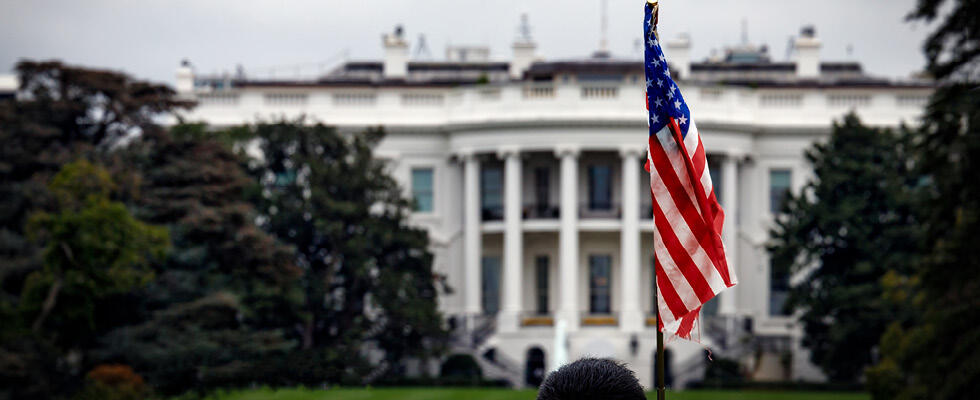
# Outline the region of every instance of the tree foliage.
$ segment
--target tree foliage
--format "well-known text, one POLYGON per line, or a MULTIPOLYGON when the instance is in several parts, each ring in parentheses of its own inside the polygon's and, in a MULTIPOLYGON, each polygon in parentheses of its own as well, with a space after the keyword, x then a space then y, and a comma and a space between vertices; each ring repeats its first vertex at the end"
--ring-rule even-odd
POLYGON ((980 265, 975 254, 980 245, 980 185, 972 176, 980 161, 980 85, 961 83, 940 87, 933 96, 922 125, 916 132, 919 139, 916 152, 921 173, 928 178, 929 185, 921 191, 920 208, 923 214, 926 254, 906 284, 897 287, 897 299, 910 307, 915 318, 904 323, 894 323, 881 339, 882 360, 866 372, 875 399, 950 399, 973 398, 980 396, 975 382, 980 378, 980 351, 977 346, 980 335, 980 265))
POLYGON ((173 249, 168 259, 156 265, 157 279, 136 295, 138 322, 109 332, 97 353, 99 360, 125 363, 138 369, 160 393, 175 394, 190 389, 202 390, 223 385, 242 385, 252 382, 267 382, 277 375, 268 373, 271 365, 296 343, 290 336, 296 316, 292 309, 301 299, 295 285, 299 272, 292 259, 292 250, 256 226, 254 207, 246 201, 245 191, 253 182, 232 150, 216 140, 207 138, 202 125, 180 125, 169 132, 148 132, 124 150, 117 161, 121 168, 131 168, 136 175, 131 204, 142 219, 169 227, 173 240, 173 249))
POLYGON ((788 306, 800 312, 805 332, 804 345, 810 348, 812 360, 833 380, 852 381, 858 378, 863 367, 872 361, 871 350, 889 322, 896 318, 899 310, 882 300, 881 278, 889 271, 909 272, 911 260, 918 254, 920 236, 914 216, 912 189, 917 180, 909 173, 908 148, 904 137, 888 130, 865 127, 852 113, 835 125, 828 142, 815 144, 805 155, 813 167, 815 178, 807 184, 799 196, 790 196, 772 234, 773 239, 769 246, 774 269, 803 274, 798 284, 791 288, 788 306))
POLYGON ((254 198, 261 211, 264 229, 296 248, 296 262, 303 271, 300 285, 305 293, 300 332, 301 349, 334 349, 353 358, 362 342, 373 342, 384 352, 386 364, 394 372, 406 357, 432 356, 444 334, 436 305, 437 281, 431 267, 432 256, 427 249, 428 240, 425 231, 406 225, 408 203, 380 160, 373 158, 372 148, 383 136, 379 129, 345 137, 327 126, 282 121, 275 123, 262 123, 249 128, 254 134, 262 157, 250 160, 252 174, 261 185, 254 198))
POLYGON ((148 225, 134 218, 122 203, 109 201, 109 195, 113 185, 107 171, 86 161, 67 164, 53 179, 49 189, 57 200, 58 208, 52 212, 38 212, 31 216, 28 229, 34 239, 44 244, 42 254, 44 268, 29 275, 23 288, 20 311, 26 318, 33 318, 32 331, 39 332, 45 329, 60 344, 66 347, 77 346, 93 339, 92 335, 96 332, 95 309, 98 302, 114 294, 124 293, 149 282, 153 275, 147 266, 149 260, 161 258, 167 249, 169 239, 165 229, 148 225))
POLYGON ((916 7, 906 18, 911 21, 933 22, 937 19, 941 19, 936 28, 927 38, 923 47, 927 59, 929 72, 937 79, 944 80, 949 78, 961 81, 980 81, 980 12, 980 0, 918 0, 916 7))
POLYGON ((980 0, 920 0, 909 19, 931 21, 942 19, 924 46, 930 70, 940 82, 916 131, 915 157, 919 173, 926 177, 927 184, 919 194, 925 237, 925 255, 912 275, 895 286, 890 300, 910 306, 914 319, 891 325, 880 341, 882 359, 865 373, 874 399, 960 399, 980 397, 980 390, 976 384, 980 379, 980 277, 980 262, 976 256, 980 243, 980 182, 974 176, 980 165, 980 26, 980 0))
POLYGON ((99 165, 124 137, 153 127, 155 118, 191 105, 177 99, 170 88, 133 79, 116 72, 73 67, 54 61, 39 62, 23 61, 17 64, 21 85, 17 98, 0 101, 0 212, 0 320, 0 394, 26 398, 43 398, 71 391, 82 379, 85 351, 93 345, 95 336, 119 323, 120 314, 113 307, 121 293, 146 281, 148 275, 143 262, 160 252, 164 232, 135 220, 120 200, 118 181, 108 178, 99 165), (89 160, 92 164, 80 163, 64 167, 75 160, 89 160), (66 167, 57 183, 51 180, 66 167), (28 226, 34 233, 33 241, 28 234, 28 226))

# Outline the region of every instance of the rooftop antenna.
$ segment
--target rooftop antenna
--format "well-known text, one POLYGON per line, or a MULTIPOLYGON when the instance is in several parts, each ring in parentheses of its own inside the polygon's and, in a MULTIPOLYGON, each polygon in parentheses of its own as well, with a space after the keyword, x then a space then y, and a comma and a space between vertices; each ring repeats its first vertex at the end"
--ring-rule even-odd
POLYGON ((747 18, 743 17, 742 21, 741 22, 741 41, 743 46, 747 46, 749 44, 748 39, 748 27, 747 18))
POLYGON ((431 60, 431 55, 427 46, 425 34, 420 34, 418 39, 418 43, 414 55, 414 59, 420 59, 431 60))
POLYGON ((532 41, 531 34, 531 27, 529 23, 528 15, 524 12, 521 16, 521 20, 520 24, 518 28, 518 35, 519 41, 523 42, 528 43, 532 41))
POLYGON ((795 49, 795 39, 793 35, 789 36, 788 43, 786 47, 786 59, 789 60, 792 58, 793 53, 795 49))
POLYGON ((601 4, 601 8, 600 41, 600 49, 599 49, 601 53, 608 53, 607 26, 607 16, 608 0, 602 0, 601 4))

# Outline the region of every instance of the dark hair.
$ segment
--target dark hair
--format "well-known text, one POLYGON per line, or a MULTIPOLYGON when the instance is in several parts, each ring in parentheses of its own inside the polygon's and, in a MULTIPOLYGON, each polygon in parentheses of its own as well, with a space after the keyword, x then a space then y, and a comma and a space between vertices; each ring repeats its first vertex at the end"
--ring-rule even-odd
POLYGON ((563 366, 549 375, 539 388, 537 400, 576 400, 597 399, 620 400, 646 400, 645 394, 634 373, 623 364, 611 359, 584 358, 563 366))

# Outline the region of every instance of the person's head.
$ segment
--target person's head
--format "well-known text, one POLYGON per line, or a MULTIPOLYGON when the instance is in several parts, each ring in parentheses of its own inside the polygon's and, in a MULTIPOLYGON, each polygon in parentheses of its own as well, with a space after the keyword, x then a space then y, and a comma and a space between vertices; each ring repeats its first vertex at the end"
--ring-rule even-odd
POLYGON ((563 366, 549 375, 541 385, 538 392, 537 400, 585 400, 589 399, 618 400, 646 400, 644 392, 633 372, 624 365, 611 359, 584 358, 563 366))

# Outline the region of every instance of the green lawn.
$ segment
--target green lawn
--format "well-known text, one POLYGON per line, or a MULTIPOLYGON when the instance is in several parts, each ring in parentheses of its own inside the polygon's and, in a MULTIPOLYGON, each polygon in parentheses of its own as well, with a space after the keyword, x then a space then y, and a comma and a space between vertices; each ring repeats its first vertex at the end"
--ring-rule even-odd
MULTIPOLYGON (((287 389, 281 390, 261 389, 231 392, 213 396, 208 400, 457 400, 533 400, 537 391, 529 390, 491 389, 481 388, 342 388, 329 390, 299 389, 287 389)), ((671 400, 780 400, 784 399, 815 400, 866 400, 870 397, 866 393, 840 392, 717 391, 713 390, 668 392, 667 398, 671 400)), ((647 399, 656 399, 655 393, 647 393, 647 399)))

